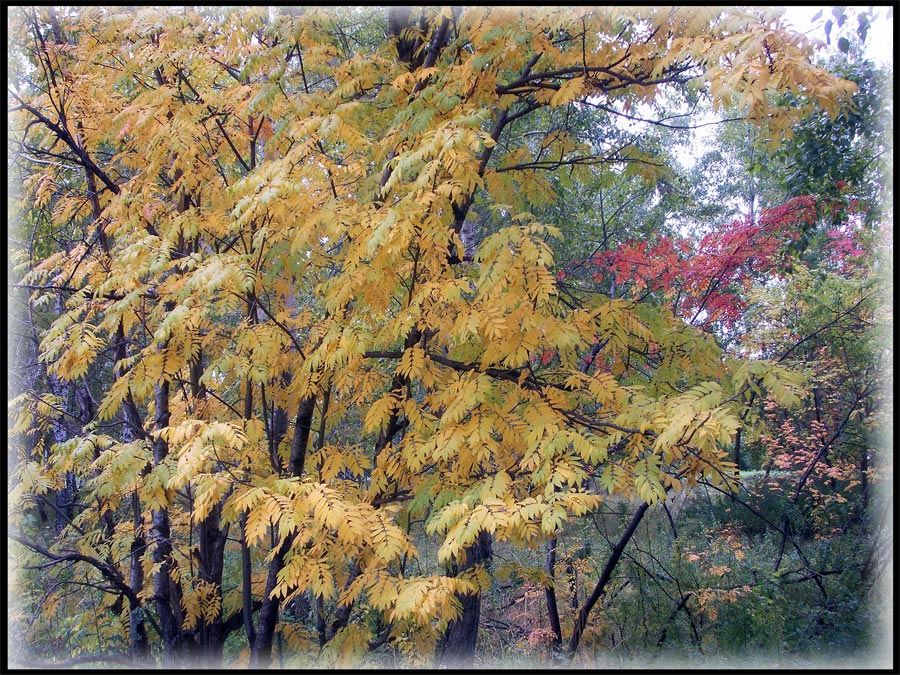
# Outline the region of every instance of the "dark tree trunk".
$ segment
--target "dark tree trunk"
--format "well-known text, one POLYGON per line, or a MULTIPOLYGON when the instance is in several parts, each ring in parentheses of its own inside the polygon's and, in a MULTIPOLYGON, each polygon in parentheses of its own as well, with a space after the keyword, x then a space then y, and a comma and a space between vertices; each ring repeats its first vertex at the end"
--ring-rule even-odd
POLYGON ((562 639, 561 627, 555 590, 553 583, 555 573, 557 542, 557 538, 553 537, 548 543, 546 565, 546 570, 552 583, 545 588, 545 595, 550 626, 553 633, 553 637, 551 643, 551 649, 554 654, 560 650, 562 639))
POLYGON ((280 474, 283 469, 282 463, 278 454, 278 449, 288 430, 289 420, 288 411, 276 406, 272 414, 270 452, 274 469, 280 474))
MULTIPOLYGON (((328 640, 333 639, 339 630, 340 630, 348 625, 352 609, 352 604, 348 603, 343 605, 339 605, 335 613, 335 618, 327 635, 328 640)), ((361 572, 358 561, 354 561, 346 585, 349 586, 358 576, 361 572)))
MULTIPOLYGON (((472 665, 476 647, 480 615, 481 593, 457 595, 462 607, 462 613, 459 618, 451 621, 446 631, 439 640, 436 649, 435 659, 438 665, 448 667, 466 667, 472 665)), ((453 563, 450 571, 452 575, 456 576, 479 565, 489 562, 491 555, 491 535, 483 530, 475 542, 465 549, 465 560, 453 563)))
POLYGON ((328 639, 327 632, 327 626, 325 616, 324 602, 322 598, 317 596, 316 599, 316 627, 318 639, 318 643, 320 650, 324 647, 328 639))
MULTIPOLYGON (((138 595, 143 588, 143 571, 141 563, 141 558, 146 548, 146 542, 143 535, 141 509, 136 490, 131 497, 133 523, 135 536, 130 549, 130 570, 129 585, 138 595)), ((149 655, 149 645, 145 628, 144 609, 139 605, 132 603, 130 607, 129 620, 129 637, 132 653, 136 660, 141 661, 146 660, 149 655)))
MULTIPOLYGON (((140 595, 144 586, 144 578, 141 560, 147 547, 141 503, 137 491, 133 491, 131 497, 132 518, 134 537, 130 550, 130 564, 129 585, 136 595, 140 595)), ((144 661, 150 656, 150 648, 146 631, 145 606, 132 602, 130 606, 129 619, 129 636, 131 651, 137 661, 144 661)), ((131 400, 123 406, 122 415, 123 428, 121 437, 124 443, 132 442, 136 436, 136 430, 143 434, 143 424, 131 400)), ((117 380, 125 375, 121 365, 127 354, 123 328, 121 320, 117 327, 115 347, 114 378, 117 380)), ((144 468, 144 474, 149 470, 149 464, 144 468)))
MULTIPOLYGON (((54 491, 55 504, 54 517, 54 533, 58 536, 71 521, 74 516, 74 504, 77 498, 77 486, 75 475, 71 470, 64 473, 64 485, 58 490, 54 491)), ((73 407, 72 383, 64 381, 54 375, 47 374, 47 383, 50 394, 58 397, 62 401, 61 406, 66 412, 71 412, 73 407)), ((61 416, 53 422, 51 428, 53 443, 63 443, 69 439, 74 430, 68 429, 65 416, 61 416)), ((61 293, 56 300, 56 313, 63 314, 64 308, 61 293)))
POLYGON ((255 647, 256 635, 252 617, 253 608, 252 591, 252 572, 250 552, 246 539, 246 511, 240 515, 240 538, 242 569, 242 618, 248 642, 252 651, 255 647))
POLYGON ((264 669, 270 666, 272 659, 272 646, 278 619, 280 600, 271 594, 278 582, 277 577, 279 571, 283 568, 285 556, 289 550, 294 537, 287 537, 282 543, 275 556, 270 563, 267 575, 264 595, 258 621, 258 627, 255 634, 255 642, 251 650, 250 667, 264 669))
MULTIPOLYGON (((221 527, 221 503, 215 505, 205 519, 197 525, 198 546, 195 553, 199 576, 204 582, 214 585, 221 594, 223 586, 224 555, 229 527, 221 527)), ((201 618, 197 630, 197 640, 196 655, 208 667, 221 667, 226 632, 223 618, 221 614, 217 619, 207 622, 201 618)), ((201 350, 189 365, 191 396, 203 415, 204 407, 200 404, 206 400, 207 391, 201 380, 203 372, 203 355, 201 350)))
MULTIPOLYGON (((172 551, 170 523, 167 507, 152 510, 152 519, 154 546, 152 557, 154 564, 159 566, 153 580, 155 601, 163 645, 163 666, 173 666, 181 646, 181 623, 178 619, 175 612, 180 609, 180 600, 177 588, 171 579, 172 551)), ((168 426, 170 416, 169 405, 169 382, 164 380, 156 385, 155 394, 156 411, 155 428, 158 432, 168 426)), ((158 434, 152 443, 154 465, 159 465, 168 455, 168 443, 158 434)))
MULTIPOLYGON (((198 525, 199 544, 197 553, 200 579, 222 590, 224 566, 224 551, 229 527, 220 528, 220 505, 217 504, 207 518, 198 525)), ((225 637, 226 637, 222 615, 208 623, 201 619, 198 636, 199 642, 199 653, 204 663, 212 667, 219 667, 222 661, 225 637)))
MULTIPOLYGON (((285 538, 275 556, 270 563, 267 575, 266 584, 255 635, 255 640, 251 647, 251 655, 250 664, 251 668, 266 668, 271 664, 273 639, 278 619, 280 600, 270 596, 278 582, 277 576, 283 567, 285 558, 293 542, 293 535, 285 538)), ((299 405, 295 423, 295 428, 289 461, 289 471, 292 476, 302 476, 304 468, 313 415, 315 410, 315 396, 310 396, 299 405)))
POLYGON ((68 471, 64 474, 64 486, 55 492, 56 505, 54 525, 54 532, 58 536, 67 525, 71 522, 74 517, 74 505, 77 500, 77 485, 74 472, 68 471))
POLYGON ((399 60, 406 63, 411 71, 421 67, 425 59, 422 37, 427 29, 427 22, 423 14, 418 22, 418 31, 412 30, 417 26, 412 19, 412 12, 410 7, 394 6, 388 9, 388 28, 390 36, 394 38, 399 60))
MULTIPOLYGON (((869 446, 864 443, 860 449, 859 460, 860 488, 860 500, 856 517, 861 526, 864 533, 868 531, 869 522, 870 486, 869 480, 870 466, 869 446)), ((864 408, 867 419, 871 413, 870 404, 866 399, 864 408)))

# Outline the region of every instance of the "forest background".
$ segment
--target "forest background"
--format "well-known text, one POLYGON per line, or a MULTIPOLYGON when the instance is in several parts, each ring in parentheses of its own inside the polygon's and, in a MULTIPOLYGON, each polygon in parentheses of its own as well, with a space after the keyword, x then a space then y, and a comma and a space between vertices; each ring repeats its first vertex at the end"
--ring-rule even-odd
POLYGON ((891 8, 826 8, 807 37, 786 29, 771 8, 508 8, 180 9, 15 7, 8 25, 9 307, 9 652, 13 664, 299 667, 519 664, 602 667, 641 664, 881 666, 892 661, 892 65, 865 58, 872 25, 892 21, 891 8), (686 166, 678 157, 702 129, 705 149, 686 166))

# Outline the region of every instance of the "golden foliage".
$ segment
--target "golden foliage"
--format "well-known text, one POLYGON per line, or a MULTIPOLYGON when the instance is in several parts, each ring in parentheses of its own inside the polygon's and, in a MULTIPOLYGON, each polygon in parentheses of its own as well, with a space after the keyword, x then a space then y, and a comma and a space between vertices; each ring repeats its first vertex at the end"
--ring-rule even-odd
MULTIPOLYGON (((54 162, 37 168, 24 186, 38 207, 50 206, 55 227, 74 220, 93 233, 84 243, 46 258, 28 277, 36 287, 62 282, 75 289, 42 339, 41 359, 50 375, 72 382, 89 376, 99 383, 97 419, 101 424, 141 417, 129 438, 82 430, 17 469, 15 496, 44 493, 73 471, 96 503, 77 518, 85 550, 125 551, 156 510, 170 517, 184 630, 239 612, 240 598, 197 578, 185 551, 192 532, 216 511, 222 526, 243 526, 257 568, 272 561, 282 542, 291 542, 272 595, 285 602, 307 591, 335 606, 364 601, 398 627, 425 632, 445 626, 458 610, 457 595, 484 585, 485 579, 406 574, 405 561, 416 557, 407 526, 411 515, 425 516, 442 562, 458 559, 481 531, 527 546, 555 534, 568 520, 592 511, 603 497, 592 488, 593 478, 609 493, 655 502, 683 477, 725 480, 735 472, 723 453, 740 424, 742 388, 763 386, 788 403, 797 390, 786 370, 755 364, 725 368, 719 353, 665 312, 599 296, 575 306, 560 295, 550 242, 563 234, 530 214, 556 196, 540 170, 547 156, 589 172, 595 150, 567 133, 545 133, 536 144, 517 134, 512 120, 596 101, 626 112, 692 80, 704 81, 716 107, 738 102, 780 134, 797 111, 775 107, 771 94, 791 89, 833 112, 852 87, 811 67, 802 38, 737 11, 648 7, 527 9, 474 7, 430 17, 430 31, 442 18, 456 22, 448 43, 427 67, 410 70, 387 41, 361 41, 352 54, 321 11, 131 10, 98 7, 67 10, 58 18, 67 44, 48 46, 48 64, 62 76, 45 90, 24 91, 9 124, 34 146, 60 148, 59 125, 28 124, 41 117, 77 131, 78 148, 95 163, 99 216, 85 209, 85 184, 54 162), (465 262, 461 228, 476 197, 500 224, 465 262), (640 384, 625 362, 652 342, 679 361, 640 384), (301 403, 315 402, 304 465, 289 473, 301 403), (115 509, 133 494, 141 508, 135 525, 115 509), (106 533, 101 519, 109 511, 129 524, 106 533), (557 360, 535 372, 544 352, 557 360)), ((54 423, 58 398, 20 398, 13 433, 40 432, 54 423)), ((327 651, 341 665, 358 658, 371 634, 350 624, 333 639, 327 651)), ((26 36, 30 14, 11 14, 10 35, 26 36)), ((163 569, 144 555, 145 578, 163 569)), ((307 639, 283 626, 289 644, 307 639)), ((258 570, 252 593, 264 593, 258 570)), ((32 299, 48 304, 51 290, 32 299)))

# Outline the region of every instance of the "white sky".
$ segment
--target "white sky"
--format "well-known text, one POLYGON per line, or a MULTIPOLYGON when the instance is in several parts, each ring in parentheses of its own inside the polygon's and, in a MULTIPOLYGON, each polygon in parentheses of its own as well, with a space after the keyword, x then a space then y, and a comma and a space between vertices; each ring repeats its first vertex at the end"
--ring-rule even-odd
MULTIPOLYGON (((866 42, 866 55, 878 65, 893 65, 893 41, 894 19, 885 17, 889 7, 882 6, 875 8, 877 19, 870 25, 866 42)), ((794 29, 820 41, 825 39, 823 24, 827 19, 832 18, 832 6, 786 6, 783 18, 794 29), (812 19, 817 12, 821 12, 821 17, 814 26, 812 19)), ((855 19, 850 19, 853 29, 857 28, 855 19)), ((834 30, 831 38, 836 39, 834 30)))

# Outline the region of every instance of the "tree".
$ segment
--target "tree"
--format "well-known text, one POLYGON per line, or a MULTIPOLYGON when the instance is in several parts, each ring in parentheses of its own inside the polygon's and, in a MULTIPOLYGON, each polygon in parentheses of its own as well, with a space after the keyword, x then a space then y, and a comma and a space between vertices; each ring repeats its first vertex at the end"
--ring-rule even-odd
POLYGON ((306 638, 282 618, 293 602, 315 603, 318 645, 338 660, 388 644, 438 645, 445 658, 471 659, 477 626, 480 594, 489 587, 490 541, 528 547, 547 543, 570 517, 591 512, 607 494, 638 500, 638 509, 576 621, 568 648, 572 655, 604 585, 645 511, 671 491, 704 478, 724 486, 735 478, 728 456, 751 386, 766 386, 785 403, 794 397, 791 375, 775 365, 727 360, 711 337, 665 307, 559 281, 551 244, 562 232, 542 220, 564 188, 547 177, 566 172, 573 188, 592 183, 598 171, 629 179, 634 169, 652 163, 652 152, 620 134, 590 134, 569 120, 600 104, 610 120, 657 106, 667 95, 705 87, 716 106, 737 97, 751 118, 777 136, 814 105, 835 111, 855 87, 811 65, 800 39, 750 12, 645 7, 525 12, 510 9, 298 11, 17 9, 9 29, 15 83, 9 90, 16 163, 30 207, 65 244, 47 256, 34 255, 21 287, 33 291, 28 306, 52 313, 39 347, 46 374, 90 402, 78 415, 58 391, 32 387, 15 399, 13 432, 26 435, 9 500, 16 505, 14 541, 53 570, 58 588, 81 582, 99 590, 109 611, 92 615, 102 626, 97 646, 160 654, 165 665, 199 657, 220 661, 228 635, 244 629, 250 665, 268 666, 277 634, 298 650, 306 638), (444 569, 415 573, 412 523, 424 519, 444 569), (50 508, 65 490, 65 528, 53 535, 33 521, 35 504, 50 508), (779 107, 770 98, 788 86, 803 93, 809 106, 779 107), (225 568, 240 568, 240 584, 226 584, 225 568), (491 214, 477 229, 475 208, 491 214), (85 581, 64 578, 75 565, 85 581))

